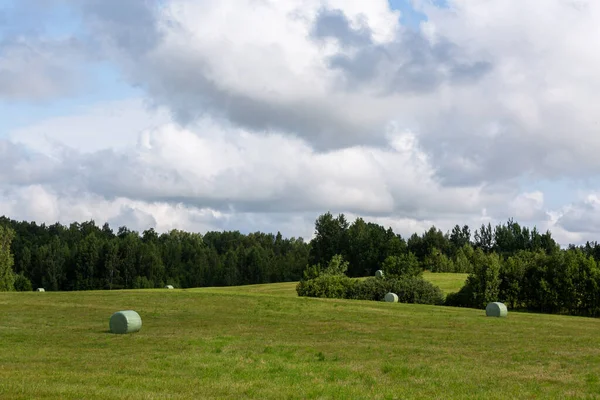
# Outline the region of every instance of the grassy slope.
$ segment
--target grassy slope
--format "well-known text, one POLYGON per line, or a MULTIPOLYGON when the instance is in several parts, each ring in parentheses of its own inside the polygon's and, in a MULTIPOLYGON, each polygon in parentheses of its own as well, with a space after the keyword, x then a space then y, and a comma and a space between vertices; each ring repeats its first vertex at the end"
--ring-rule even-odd
POLYGON ((0 399, 61 398, 109 399, 123 397, 134 399, 197 398, 350 398, 354 399, 417 398, 564 398, 600 394, 600 321, 596 319, 517 313, 510 313, 507 319, 486 318, 481 310, 358 301, 299 298, 288 295, 284 285, 228 289, 162 290, 62 293, 0 293, 0 399), (109 316, 116 310, 136 309, 144 319, 142 331, 129 335, 113 335, 107 332, 109 316), (266 295, 274 288, 284 295, 266 295))
MULTIPOLYGON (((463 286, 468 274, 446 273, 436 273, 424 272, 423 277, 436 285, 445 293, 457 292, 463 286)), ((296 289, 297 282, 287 282, 265 285, 251 285, 243 286, 242 290, 246 293, 265 294, 283 296, 297 296, 296 289)), ((217 288, 210 288, 211 291, 219 291, 225 293, 236 293, 240 291, 240 287, 221 287, 217 288)))
POLYGON ((465 283, 468 274, 456 273, 436 273, 424 272, 423 277, 439 287, 445 294, 459 291, 465 283))

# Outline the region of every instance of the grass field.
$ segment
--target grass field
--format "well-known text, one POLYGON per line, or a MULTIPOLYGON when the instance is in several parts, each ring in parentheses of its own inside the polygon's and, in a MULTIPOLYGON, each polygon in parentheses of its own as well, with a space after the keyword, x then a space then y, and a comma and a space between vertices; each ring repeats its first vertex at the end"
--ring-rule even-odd
POLYGON ((454 292, 458 292, 463 286, 467 278, 468 274, 456 273, 436 273, 424 272, 423 277, 437 286, 446 294, 454 292))
MULTIPOLYGON (((436 273, 424 272, 424 278, 439 287, 445 294, 459 291, 464 284, 468 274, 452 273, 436 273)), ((297 296, 296 289, 297 282, 287 282, 265 285, 251 285, 243 286, 242 290, 245 293, 262 294, 284 296, 297 296)), ((240 291, 240 287, 221 287, 217 288, 210 288, 210 290, 219 291, 225 293, 236 293, 240 291)))
POLYGON ((339 398, 348 399, 467 398, 471 399, 526 398, 600 398, 600 319, 513 313, 504 319, 486 318, 483 310, 345 300, 299 298, 290 293, 291 284, 277 284, 222 289, 107 291, 64 293, 0 293, 0 399, 58 398, 63 399, 186 399, 217 398, 320 399, 339 398), (108 319, 114 311, 134 308, 143 318, 141 332, 127 335, 108 334, 108 319))

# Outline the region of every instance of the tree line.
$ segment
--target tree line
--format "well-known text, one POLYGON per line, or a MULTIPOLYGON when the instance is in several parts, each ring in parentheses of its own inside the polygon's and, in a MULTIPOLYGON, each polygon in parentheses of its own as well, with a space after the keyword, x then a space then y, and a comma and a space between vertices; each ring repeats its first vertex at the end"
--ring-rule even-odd
POLYGON ((107 223, 100 227, 92 221, 72 224, 65 226, 58 223, 49 226, 32 222, 19 222, 0 216, 0 282, 4 281, 4 289, 30 290, 39 286, 51 291, 108 289, 155 288, 169 284, 183 288, 206 286, 223 286, 292 281, 298 280, 306 266, 309 246, 302 238, 283 238, 281 234, 252 233, 245 235, 237 231, 229 232, 208 232, 204 235, 176 230, 161 234, 150 228, 140 233, 121 226, 115 234, 107 223))
POLYGON ((459 292, 447 295, 445 305, 482 308, 491 301, 501 301, 514 310, 525 310, 546 313, 553 313, 596 317, 600 316, 600 264, 597 257, 599 247, 597 243, 588 243, 584 246, 571 246, 563 250, 556 250, 551 253, 524 251, 505 257, 492 253, 486 254, 477 250, 473 261, 474 271, 469 275, 465 284, 459 292))
POLYGON ((414 233, 406 239, 389 228, 357 218, 351 225, 342 213, 335 218, 330 212, 317 217, 315 224, 315 236, 311 243, 309 258, 309 265, 327 265, 334 255, 340 255, 350 263, 346 275, 350 277, 372 276, 376 270, 381 269, 384 262, 389 256, 398 257, 424 270, 435 272, 453 272, 472 273, 474 268, 472 261, 475 250, 479 250, 487 254, 492 253, 507 257, 523 251, 551 253, 560 249, 548 230, 542 234, 535 228, 522 227, 512 219, 503 224, 499 224, 494 227, 489 223, 472 232, 468 225, 456 226, 450 231, 445 233, 434 226, 421 234, 414 233))
POLYGON ((316 219, 317 234, 312 243, 310 254, 311 263, 297 289, 299 295, 318 297, 381 300, 388 289, 402 291, 401 301, 466 307, 483 308, 491 301, 505 302, 510 309, 600 317, 600 244, 591 241, 581 246, 570 245, 562 250, 548 231, 541 233, 535 228, 523 227, 511 219, 492 228, 491 224, 483 225, 472 234, 468 226, 457 226, 445 234, 433 227, 421 235, 413 234, 405 241, 398 235, 377 225, 366 223, 359 218, 350 226, 342 214, 335 218, 330 214, 325 214, 316 219), (464 272, 469 274, 464 287, 457 293, 450 294, 441 303, 439 293, 431 288, 420 276, 423 270, 435 272, 464 272), (369 278, 365 281, 354 281, 347 278, 372 275, 376 269, 382 269, 389 280, 369 278), (343 275, 331 269, 330 264, 346 265, 343 275))
POLYGON ((492 230, 491 225, 483 226, 472 237, 468 226, 457 227, 445 234, 434 226, 420 235, 416 233, 406 239, 389 228, 358 218, 350 225, 343 213, 335 217, 329 212, 317 217, 315 224, 315 237, 310 243, 301 238, 283 238, 281 234, 253 233, 245 235, 237 231, 194 233, 175 230, 159 235, 153 228, 139 233, 120 226, 115 233, 108 223, 98 227, 93 220, 66 226, 59 223, 48 225, 0 217, 0 226, 4 227, 1 236, 6 256, 0 259, 0 264, 7 273, 4 282, 8 280, 9 261, 12 268, 17 289, 28 290, 30 285, 48 290, 81 290, 161 287, 166 284, 182 287, 220 286, 293 281, 299 280, 307 266, 327 263, 336 254, 342 255, 349 263, 348 277, 364 276, 373 274, 388 256, 407 257, 422 268, 436 272, 471 272, 472 266, 466 261, 476 247, 511 255, 520 250, 550 249, 558 246, 547 232, 541 235, 535 228, 530 231, 511 221, 492 230))
POLYGON ((159 234, 153 229, 137 232, 121 226, 115 232, 107 223, 100 227, 92 221, 80 223, 46 225, 0 217, 0 290, 29 290, 41 286, 48 290, 71 290, 153 288, 171 284, 178 287, 224 286, 301 280, 307 271, 325 268, 335 255, 347 262, 346 277, 372 276, 379 268, 401 275, 404 271, 463 272, 471 274, 464 289, 446 300, 454 305, 479 307, 490 299, 505 301, 513 307, 552 312, 564 312, 578 314, 595 314, 597 289, 600 285, 600 245, 595 242, 561 249, 548 231, 541 233, 535 228, 523 227, 511 219, 499 225, 484 224, 472 232, 468 225, 457 226, 445 233, 434 226, 421 234, 415 233, 405 238, 391 229, 358 218, 350 224, 343 213, 335 216, 328 212, 319 216, 315 222, 315 236, 310 242, 300 238, 283 238, 281 234, 261 233, 243 234, 237 231, 194 233, 177 230, 159 234))

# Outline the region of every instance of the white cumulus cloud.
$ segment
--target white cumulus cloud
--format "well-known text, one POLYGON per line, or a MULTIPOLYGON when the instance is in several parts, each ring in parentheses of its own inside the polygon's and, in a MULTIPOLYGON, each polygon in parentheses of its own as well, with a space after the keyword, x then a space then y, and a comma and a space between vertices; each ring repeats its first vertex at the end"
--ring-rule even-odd
MULTIPOLYGON (((473 225, 514 217, 517 221, 555 231, 562 241, 581 241, 594 233, 595 204, 590 198, 550 210, 547 204, 553 193, 534 188, 536 180, 569 179, 580 183, 600 172, 599 152, 600 58, 593 44, 600 21, 600 3, 589 1, 448 0, 443 8, 423 0, 412 2, 427 18, 416 31, 403 26, 386 0, 176 0, 134 2, 87 0, 75 3, 53 0, 78 12, 82 28, 72 36, 94 49, 94 57, 119 68, 128 83, 142 89, 146 98, 106 102, 15 130, 0 142, 0 189, 4 194, 1 212, 25 218, 69 220, 91 218, 142 227, 284 229, 291 235, 310 235, 315 216, 328 210, 367 217, 406 233, 436 225, 445 230, 458 223, 473 225), (534 186, 518 184, 526 179, 534 186)), ((48 66, 65 64, 37 53, 31 62, 38 76, 16 90, 14 81, 0 78, 0 96, 30 98, 55 95, 70 83, 49 79, 48 66)), ((0 54, 0 70, 19 71, 27 55, 21 46, 0 54)), ((89 48, 74 51, 89 55, 89 48)))

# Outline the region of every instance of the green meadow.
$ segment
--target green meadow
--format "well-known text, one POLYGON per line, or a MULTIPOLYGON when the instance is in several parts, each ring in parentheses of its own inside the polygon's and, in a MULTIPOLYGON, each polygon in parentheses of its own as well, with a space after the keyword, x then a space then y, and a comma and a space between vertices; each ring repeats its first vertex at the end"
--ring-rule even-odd
MULTIPOLYGON (((248 285, 241 287, 224 287, 201 289, 199 290, 204 290, 216 291, 226 293, 239 293, 241 289, 245 293, 277 295, 284 296, 292 296, 297 297, 296 288, 297 282, 287 282, 283 283, 248 285)), ((437 286, 446 294, 459 291, 464 284, 468 274, 460 273, 433 273, 425 271, 423 277, 437 286)), ((363 278, 355 278, 358 279, 365 279, 363 278)))
MULTIPOLYGON (((487 318, 483 310, 348 300, 300 298, 295 295, 295 283, 191 289, 24 293, 0 293, 0 399, 115 399, 215 399, 219 398, 294 399, 431 399, 600 398, 600 319, 510 312, 507 318, 487 318), (108 321, 114 311, 135 309, 144 321, 140 332, 124 335, 108 333, 108 321)), ((458 290, 466 276, 458 274, 425 274, 429 278, 446 292, 458 290)))

